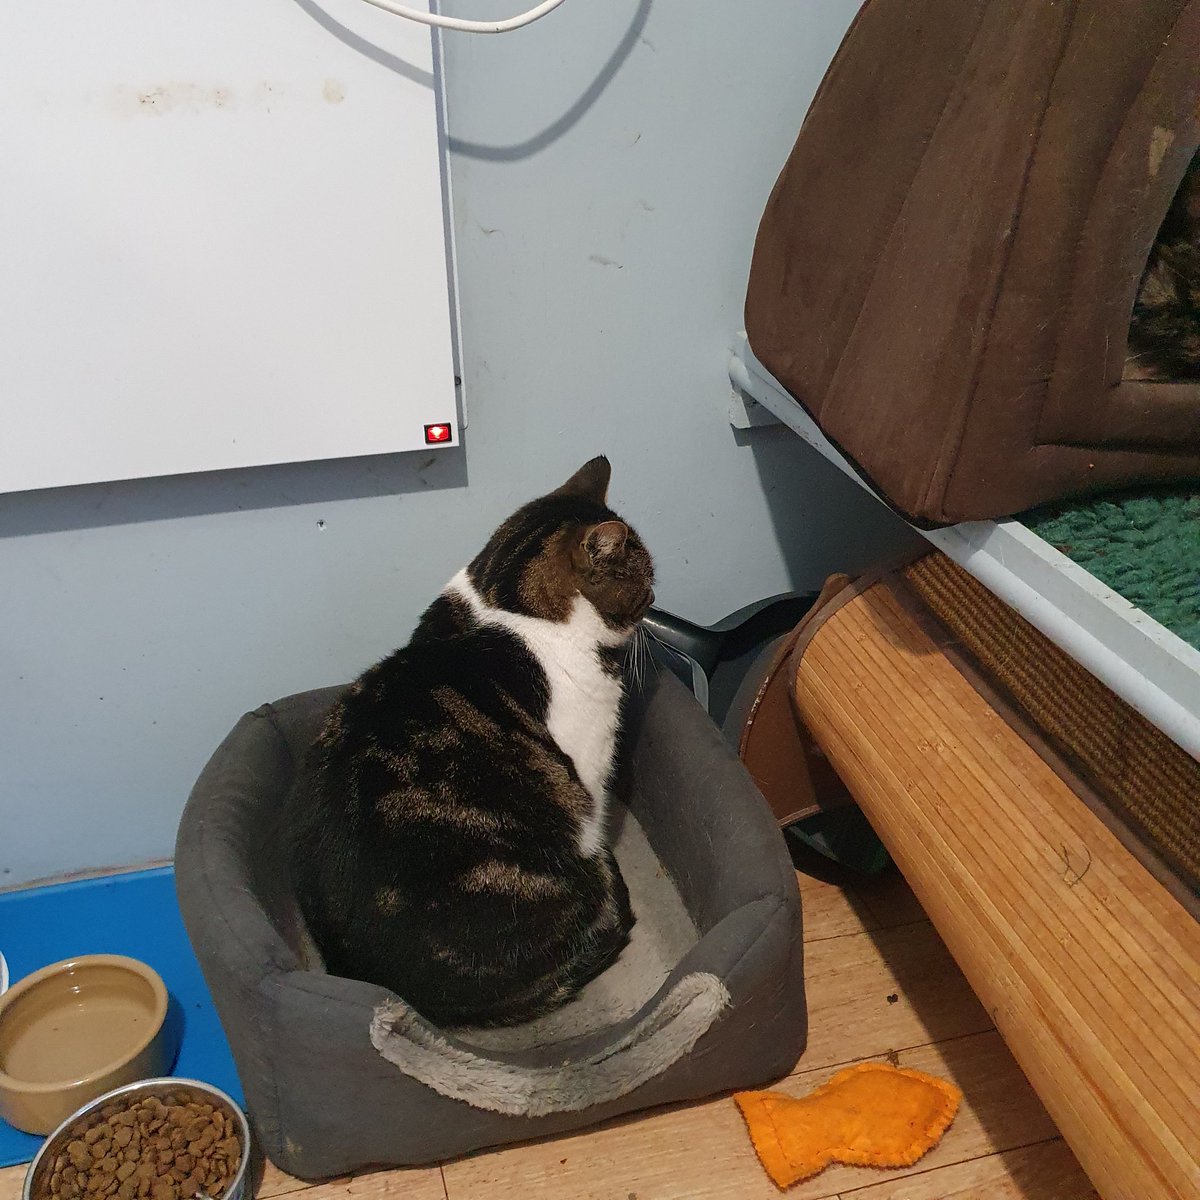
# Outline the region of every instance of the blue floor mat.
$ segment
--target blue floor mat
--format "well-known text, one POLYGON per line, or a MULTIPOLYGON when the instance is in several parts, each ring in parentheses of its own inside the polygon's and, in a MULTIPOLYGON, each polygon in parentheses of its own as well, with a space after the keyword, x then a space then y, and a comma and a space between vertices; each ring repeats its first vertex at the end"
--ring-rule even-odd
MULTIPOLYGON (((221 1088, 242 1105, 243 1097, 233 1060, 210 995, 186 935, 175 896, 173 868, 165 867, 0 894, 0 949, 8 961, 11 983, 52 962, 92 953, 116 953, 136 958, 152 966, 162 976, 183 1026, 180 1052, 174 1075, 195 1078, 221 1088)), ((42 1139, 19 1132, 0 1120, 0 1168, 30 1161, 42 1139)))

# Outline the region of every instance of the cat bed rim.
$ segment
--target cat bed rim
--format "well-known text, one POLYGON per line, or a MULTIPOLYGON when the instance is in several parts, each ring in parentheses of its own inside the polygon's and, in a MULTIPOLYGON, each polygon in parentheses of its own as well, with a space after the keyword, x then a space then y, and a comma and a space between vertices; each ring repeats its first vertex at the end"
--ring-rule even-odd
MULTIPOLYGON (((326 1179, 371 1165, 415 1166, 530 1137, 550 1136, 644 1108, 702 1098, 730 1088, 754 1087, 789 1071, 803 1048, 806 1028, 800 900, 793 870, 769 813, 740 764, 689 693, 674 677, 654 678, 638 696, 630 712, 635 802, 630 808, 661 861, 670 869, 701 938, 668 975, 667 987, 689 972, 708 972, 724 984, 732 1001, 690 1051, 629 1093, 579 1109, 515 1116, 451 1099, 386 1061, 370 1042, 369 1026, 376 1009, 393 998, 383 987, 316 972, 296 928, 285 881, 254 848, 272 835, 269 814, 278 799, 278 781, 291 773, 322 712, 341 686, 294 693, 246 712, 213 751, 188 800, 177 841, 177 887, 182 915, 226 1029, 256 1130, 270 1161, 303 1180, 326 1179), (329 1103, 356 1114, 352 1124, 338 1124, 329 1103)), ((599 1040, 615 1041, 639 1019, 643 1009, 555 1044, 555 1052, 582 1054, 599 1040)), ((545 1051, 528 1059, 518 1050, 522 1064, 542 1065, 554 1061, 545 1051)), ((508 1048, 473 1046, 498 1059, 508 1048)))
MULTIPOLYGON (((669 980, 643 1007, 632 1027, 616 1039, 610 1038, 590 1055, 568 1057, 556 1065, 532 1066, 496 1051, 480 1052, 429 1023, 400 999, 376 1007, 370 1027, 370 1040, 380 1055, 401 1071, 443 1095, 489 1111, 524 1117, 580 1111, 629 1094, 689 1053, 732 1003, 725 984, 710 972, 689 972, 677 980, 669 980)), ((610 1027, 585 1040, 595 1040, 619 1027, 610 1027)))

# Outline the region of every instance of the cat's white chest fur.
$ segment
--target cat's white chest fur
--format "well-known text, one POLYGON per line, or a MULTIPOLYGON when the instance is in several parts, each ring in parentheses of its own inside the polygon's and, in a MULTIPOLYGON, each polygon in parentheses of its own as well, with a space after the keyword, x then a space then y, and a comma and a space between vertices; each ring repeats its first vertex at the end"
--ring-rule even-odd
POLYGON ((554 622, 490 607, 483 601, 464 568, 447 585, 446 592, 465 600, 480 623, 501 627, 519 636, 544 670, 549 686, 547 727, 562 751, 569 756, 581 781, 593 800, 592 810, 580 826, 579 851, 591 857, 600 849, 603 839, 609 779, 612 771, 622 694, 622 684, 602 667, 600 647, 620 645, 626 637, 609 629, 593 605, 581 595, 576 596, 569 620, 554 622))

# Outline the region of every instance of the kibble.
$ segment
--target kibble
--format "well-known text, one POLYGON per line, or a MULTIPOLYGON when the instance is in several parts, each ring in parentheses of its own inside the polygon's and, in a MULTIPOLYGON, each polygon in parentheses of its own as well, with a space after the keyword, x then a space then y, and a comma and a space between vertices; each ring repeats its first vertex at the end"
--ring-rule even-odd
POLYGON ((211 1104, 190 1100, 186 1094, 170 1094, 123 1105, 116 1103, 105 1106, 86 1129, 79 1129, 42 1176, 32 1200, 193 1200, 198 1196, 219 1200, 237 1174, 241 1160, 241 1145, 233 1124, 211 1104))

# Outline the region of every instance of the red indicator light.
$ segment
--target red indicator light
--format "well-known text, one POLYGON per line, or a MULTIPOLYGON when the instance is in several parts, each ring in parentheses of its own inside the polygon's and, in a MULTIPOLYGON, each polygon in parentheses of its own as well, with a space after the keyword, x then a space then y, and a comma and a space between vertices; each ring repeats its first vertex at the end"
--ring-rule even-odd
POLYGON ((450 424, 440 423, 424 425, 425 444, 440 444, 450 442, 452 435, 452 430, 450 424))

